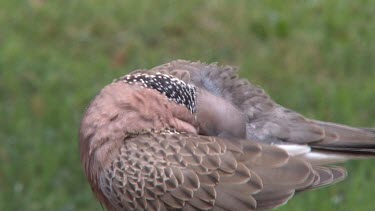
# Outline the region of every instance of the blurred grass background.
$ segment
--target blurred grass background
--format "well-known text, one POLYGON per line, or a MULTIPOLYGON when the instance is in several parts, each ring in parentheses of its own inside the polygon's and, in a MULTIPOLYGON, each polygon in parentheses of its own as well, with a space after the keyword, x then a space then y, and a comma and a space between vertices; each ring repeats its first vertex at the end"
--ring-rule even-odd
MULTIPOLYGON (((148 68, 179 58, 239 66, 241 70, 241 75, 262 86, 281 104, 301 112, 309 117, 361 126, 375 127, 375 2, 370 0, 249 1, 245 0, 233 1, 200 1, 196 0, 184 1, 112 1, 82 0, 46 1, 42 0, 12 1, 0 0, 0 206, 0 210, 103 210, 94 199, 81 169, 78 150, 78 131, 80 119, 90 100, 105 84, 133 69, 148 68)), ((279 210, 374 210, 375 180, 374 161, 353 161, 345 165, 351 171, 348 179, 334 186, 299 195, 279 210)))

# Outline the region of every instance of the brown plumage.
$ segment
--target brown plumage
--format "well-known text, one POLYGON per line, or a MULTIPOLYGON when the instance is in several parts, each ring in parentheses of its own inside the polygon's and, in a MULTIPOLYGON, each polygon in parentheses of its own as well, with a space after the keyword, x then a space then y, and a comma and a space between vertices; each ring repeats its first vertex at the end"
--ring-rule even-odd
POLYGON ((146 71, 142 70, 135 71, 106 86, 91 103, 82 119, 80 133, 80 151, 85 173, 97 198, 109 210, 260 210, 273 208, 284 204, 296 193, 332 184, 345 178, 346 172, 343 168, 325 165, 355 157, 357 152, 373 153, 375 138, 374 131, 309 120, 294 112, 277 105, 259 88, 252 85, 246 80, 238 78, 233 68, 182 61, 175 61, 146 71), (315 152, 314 148, 319 148, 319 153, 315 152), (335 150, 341 151, 338 155, 335 150))

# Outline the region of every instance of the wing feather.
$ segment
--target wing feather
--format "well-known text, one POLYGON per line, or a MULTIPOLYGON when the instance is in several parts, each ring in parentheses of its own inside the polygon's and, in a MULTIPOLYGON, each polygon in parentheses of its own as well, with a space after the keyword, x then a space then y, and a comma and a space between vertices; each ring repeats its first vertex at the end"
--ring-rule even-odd
POLYGON ((306 161, 293 157, 288 156, 287 152, 277 147, 244 140, 231 140, 214 137, 208 137, 190 134, 161 134, 149 132, 125 139, 117 157, 103 172, 100 177, 100 189, 116 210, 130 209, 159 210, 179 209, 190 210, 197 209, 206 210, 210 209, 217 210, 251 210, 276 207, 286 202, 297 191, 301 191, 335 182, 337 177, 342 178, 344 174, 342 170, 337 168, 331 169, 324 167, 315 167, 306 161), (171 145, 182 146, 175 151, 168 150, 171 145))

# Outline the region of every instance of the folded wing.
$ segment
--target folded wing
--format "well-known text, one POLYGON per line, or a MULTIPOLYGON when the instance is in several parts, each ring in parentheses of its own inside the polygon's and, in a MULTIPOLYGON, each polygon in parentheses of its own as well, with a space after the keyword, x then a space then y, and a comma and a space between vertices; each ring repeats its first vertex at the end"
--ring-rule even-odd
POLYGON ((99 182, 100 189, 111 204, 117 210, 129 209, 162 210, 178 209, 189 210, 257 210, 273 208, 285 203, 297 192, 332 184, 343 179, 347 173, 339 167, 332 167, 314 166, 304 160, 289 156, 284 150, 271 146, 245 140, 229 140, 220 138, 188 134, 158 133, 146 133, 128 138, 124 141, 115 160, 106 168, 100 176, 99 182))

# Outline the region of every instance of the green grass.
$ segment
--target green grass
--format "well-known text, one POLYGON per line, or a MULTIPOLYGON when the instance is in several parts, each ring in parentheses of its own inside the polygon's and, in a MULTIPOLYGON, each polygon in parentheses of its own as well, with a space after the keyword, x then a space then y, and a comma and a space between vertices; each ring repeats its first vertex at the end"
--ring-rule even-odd
MULTIPOLYGON (((177 58, 241 66, 241 75, 262 86, 281 104, 299 111, 309 117, 355 125, 375 127, 375 1, 358 0, 354 1, 346 0, 326 1, 320 0, 298 1, 177 1, 130 1, 113 1, 109 2, 90 0, 45 1, 41 0, 17 1, 0 0, 0 190, 0 210, 103 210, 94 199, 81 169, 78 152, 78 130, 80 119, 91 98, 107 83, 131 70, 139 68, 149 68, 177 58)), ((348 179, 338 185, 297 196, 280 210, 302 210, 306 211, 325 210, 373 210, 375 190, 375 168, 372 160, 351 162, 345 165, 351 171, 348 179)))

